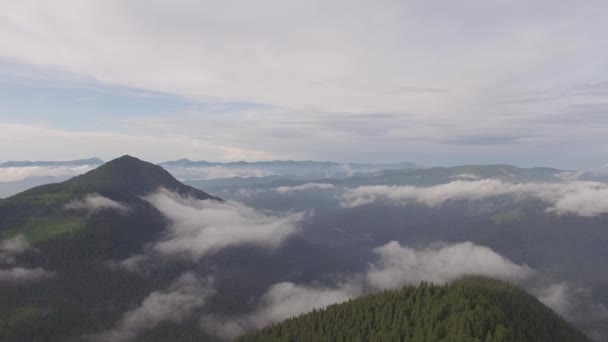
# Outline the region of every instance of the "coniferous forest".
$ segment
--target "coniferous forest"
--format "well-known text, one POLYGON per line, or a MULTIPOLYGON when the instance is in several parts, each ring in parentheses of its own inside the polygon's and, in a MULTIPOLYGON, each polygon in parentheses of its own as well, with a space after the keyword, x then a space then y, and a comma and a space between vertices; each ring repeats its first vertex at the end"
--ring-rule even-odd
POLYGON ((583 334, 569 326, 564 320, 525 291, 502 281, 478 277, 470 277, 448 285, 440 286, 422 282, 419 286, 407 286, 399 290, 392 290, 370 295, 308 313, 265 328, 257 332, 240 337, 238 342, 269 341, 386 341, 505 342, 509 341, 552 342, 563 342, 589 341, 583 334))

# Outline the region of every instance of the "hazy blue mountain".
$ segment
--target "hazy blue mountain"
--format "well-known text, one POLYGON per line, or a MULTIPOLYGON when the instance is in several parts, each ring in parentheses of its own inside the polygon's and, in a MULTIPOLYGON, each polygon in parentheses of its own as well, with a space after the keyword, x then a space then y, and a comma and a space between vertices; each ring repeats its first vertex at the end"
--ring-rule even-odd
POLYGON ((335 177, 348 177, 356 174, 367 173, 381 170, 419 168, 420 166, 409 162, 386 164, 338 163, 337 162, 299 161, 286 160, 247 162, 243 161, 222 163, 218 162, 198 161, 193 161, 186 159, 182 159, 158 164, 165 167, 178 178, 184 180, 192 180, 243 177, 258 177, 278 175, 282 175, 287 178, 291 177, 309 179, 335 177))
POLYGON ((316 167, 320 168, 342 166, 349 166, 357 168, 389 169, 394 168, 408 168, 421 167, 411 162, 393 163, 382 163, 378 164, 368 163, 342 163, 327 161, 303 161, 285 160, 263 161, 250 162, 244 161, 228 162, 193 161, 186 158, 182 159, 160 163, 160 165, 167 166, 244 166, 277 167, 291 167, 298 166, 306 168, 307 167, 316 167))
POLYGON ((69 166, 97 165, 100 165, 104 163, 102 159, 96 158, 91 158, 87 159, 82 159, 66 161, 7 161, 0 164, 0 168, 17 167, 26 167, 41 166, 46 167, 69 166))
MULTIPOLYGON (((289 176, 281 175, 269 175, 271 176, 251 177, 236 177, 212 179, 194 180, 184 180, 183 183, 197 188, 211 190, 228 188, 257 186, 274 183, 285 179, 289 176)), ((292 176, 290 179, 295 181, 300 180, 305 181, 308 179, 300 179, 302 178, 292 176)))

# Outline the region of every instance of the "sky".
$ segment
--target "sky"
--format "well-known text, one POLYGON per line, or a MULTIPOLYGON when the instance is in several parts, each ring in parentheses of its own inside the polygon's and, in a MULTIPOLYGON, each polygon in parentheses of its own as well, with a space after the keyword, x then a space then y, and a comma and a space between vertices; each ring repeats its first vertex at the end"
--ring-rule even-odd
POLYGON ((0 145, 0 160, 60 160, 97 157, 107 160, 127 153, 154 162, 183 158, 218 161, 283 159, 364 162, 394 162, 409 161, 424 165, 508 163, 523 166, 543 165, 572 169, 594 169, 608 163, 608 43, 608 1, 495 0, 431 1, 294 1, 290 0, 252 1, 58 0, 54 1, 0 0, 0 145))

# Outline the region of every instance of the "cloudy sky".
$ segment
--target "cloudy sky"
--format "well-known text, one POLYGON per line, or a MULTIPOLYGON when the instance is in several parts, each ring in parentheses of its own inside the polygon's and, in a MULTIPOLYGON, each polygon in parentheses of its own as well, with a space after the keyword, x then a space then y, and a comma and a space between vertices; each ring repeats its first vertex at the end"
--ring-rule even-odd
POLYGON ((426 165, 499 162, 523 165, 544 165, 573 168, 596 168, 608 162, 608 61, 605 57, 608 50, 608 1, 512 1, 314 1, 158 1, 150 0, 58 1, 0 0, 0 145, 0 160, 43 159, 69 159, 96 156, 107 160, 128 153, 154 162, 180 158, 215 160, 309 159, 369 162, 411 161, 426 165))

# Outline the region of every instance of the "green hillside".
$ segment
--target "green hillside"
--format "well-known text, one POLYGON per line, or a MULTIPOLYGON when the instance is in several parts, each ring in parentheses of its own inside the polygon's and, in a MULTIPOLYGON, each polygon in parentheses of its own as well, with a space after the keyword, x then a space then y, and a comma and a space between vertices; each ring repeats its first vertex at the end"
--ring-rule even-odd
POLYGON ((382 292, 335 305, 290 319, 239 338, 239 342, 262 341, 439 341, 486 342, 495 341, 566 342, 589 341, 582 333, 572 327, 550 309, 521 289, 501 281, 477 277, 471 277, 443 286, 423 283, 417 287, 408 286, 399 290, 382 292))
POLYGON ((78 230, 84 226, 81 218, 73 217, 73 213, 66 212, 63 207, 66 203, 86 195, 95 193, 138 208, 148 206, 139 196, 146 195, 155 191, 160 187, 172 190, 184 196, 200 199, 213 199, 220 200, 200 190, 182 184, 161 167, 130 156, 124 156, 103 164, 98 168, 64 182, 39 186, 23 192, 4 200, 0 201, 0 238, 6 238, 23 233, 32 243, 67 232, 78 230))
POLYGON ((152 281, 138 274, 129 273, 107 265, 116 260, 121 260, 141 252, 146 243, 158 238, 166 226, 166 219, 155 207, 140 197, 161 187, 176 191, 183 195, 202 199, 215 198, 202 191, 183 185, 160 167, 125 155, 94 170, 65 182, 37 187, 0 201, 0 241, 22 234, 34 248, 19 255, 17 264, 0 264, 0 271, 14 267, 41 268, 54 274, 44 281, 23 283, 0 281, 0 341, 55 341, 78 340, 79 336, 111 327, 124 312, 136 306, 152 291, 167 284, 172 276, 160 275, 152 281), (129 211, 125 213, 109 210, 90 212, 83 210, 67 210, 64 205, 94 192, 129 207, 129 211))

